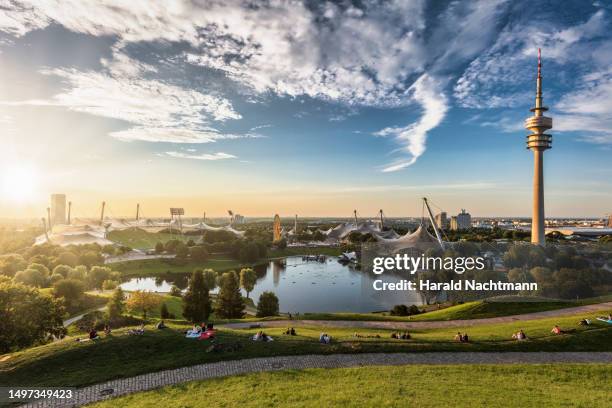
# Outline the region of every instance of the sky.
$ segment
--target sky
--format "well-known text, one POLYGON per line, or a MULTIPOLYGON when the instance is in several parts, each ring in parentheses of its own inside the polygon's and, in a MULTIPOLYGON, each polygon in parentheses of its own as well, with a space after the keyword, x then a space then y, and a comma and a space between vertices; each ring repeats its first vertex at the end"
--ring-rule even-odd
POLYGON ((361 217, 373 217, 381 207, 388 216, 421 216, 420 197, 427 196, 437 207, 455 215, 463 207, 474 216, 530 216, 533 154, 525 148, 526 130, 521 126, 534 103, 537 49, 542 48, 544 100, 553 119, 553 148, 545 153, 545 201, 547 217, 601 217, 612 212, 612 4, 604 1, 348 1, 151 1, 0 0, 0 171, 0 217, 43 217, 51 193, 66 193, 73 204, 73 216, 96 216, 104 199, 110 216, 133 216, 138 202, 144 216, 166 216, 169 207, 184 207, 188 216, 222 216, 229 210, 248 216, 350 216, 355 208, 361 217))

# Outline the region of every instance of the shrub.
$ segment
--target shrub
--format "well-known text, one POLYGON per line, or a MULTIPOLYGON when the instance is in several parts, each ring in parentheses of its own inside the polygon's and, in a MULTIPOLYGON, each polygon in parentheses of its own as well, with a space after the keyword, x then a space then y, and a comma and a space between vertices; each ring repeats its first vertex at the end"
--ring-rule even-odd
POLYGON ((257 317, 276 316, 279 314, 279 301, 277 296, 272 292, 266 291, 261 294, 257 306, 257 317))

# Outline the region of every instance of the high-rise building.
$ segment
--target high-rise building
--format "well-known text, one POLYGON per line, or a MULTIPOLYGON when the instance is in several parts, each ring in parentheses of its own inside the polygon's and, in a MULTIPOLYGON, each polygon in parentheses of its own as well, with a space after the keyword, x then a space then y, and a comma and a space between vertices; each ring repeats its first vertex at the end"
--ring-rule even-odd
POLYGON ((438 228, 440 229, 444 229, 448 227, 448 223, 447 214, 446 212, 439 212, 441 213, 435 215, 435 222, 438 228))
POLYGON ((470 213, 467 213, 465 209, 461 209, 461 211, 457 216, 457 229, 467 229, 471 228, 471 217, 470 213))
POLYGON ((245 217, 239 214, 235 214, 234 217, 234 224, 244 224, 245 222, 245 217))
POLYGON ((51 221, 51 226, 55 225, 66 224, 66 194, 51 194, 51 210, 50 214, 51 216, 50 223, 51 221))
POLYGON ((467 229, 471 228, 471 214, 467 213, 465 209, 461 209, 461 212, 456 216, 452 216, 450 219, 450 230, 456 230, 467 229))
POLYGON ((530 110, 535 114, 525 120, 525 128, 532 132, 527 138, 527 148, 533 151, 534 155, 533 201, 531 235, 531 242, 536 244, 545 245, 545 229, 544 222, 545 218, 544 207, 544 189, 543 166, 543 153, 552 147, 552 135, 543 133, 553 127, 552 118, 544 116, 543 113, 549 109, 543 106, 542 90, 541 59, 540 49, 538 49, 538 65, 536 85, 536 92, 535 107, 530 110))

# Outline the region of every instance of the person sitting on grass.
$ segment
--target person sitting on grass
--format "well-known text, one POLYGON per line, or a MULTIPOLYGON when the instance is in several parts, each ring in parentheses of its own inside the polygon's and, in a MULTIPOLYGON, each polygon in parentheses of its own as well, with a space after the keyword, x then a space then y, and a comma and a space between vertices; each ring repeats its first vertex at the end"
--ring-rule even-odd
POLYGON ((164 329, 168 327, 165 324, 164 320, 162 319, 163 320, 159 320, 161 321, 157 323, 156 328, 159 329, 164 329))
POLYGON ((407 332, 405 332, 401 334, 401 339, 406 340, 411 338, 410 334, 407 332))
POLYGON ((463 338, 462 334, 459 331, 454 338, 455 341, 457 341, 461 342, 463 338))
POLYGON ((262 331, 260 331, 254 335, 252 339, 254 341, 262 341, 266 342, 273 341, 273 339, 265 333, 262 331))
POLYGON ((143 335, 145 331, 145 326, 143 322, 138 328, 129 330, 128 333, 128 334, 133 335, 143 335))
POLYGON ((467 333, 464 333, 462 337, 461 342, 465 342, 465 343, 469 342, 469 338, 467 333))
POLYGON ((109 336, 111 333, 111 328, 109 324, 106 324, 104 327, 104 332, 106 336, 109 336))
POLYGON ((292 326, 291 328, 287 328, 287 329, 284 334, 294 336, 296 335, 296 332, 294 328, 292 326))
POLYGON ((93 326, 89 332, 89 339, 92 340, 96 340, 100 338, 95 329, 93 326))
POLYGON ((330 336, 326 333, 321 333, 319 340, 320 343, 325 344, 330 344, 331 342, 331 336, 330 336))
POLYGON ((512 338, 517 340, 519 341, 526 340, 527 338, 526 334, 524 333, 522 329, 520 329, 517 333, 513 334, 512 338))
POLYGON ((207 328, 207 326, 206 322, 202 322, 200 326, 200 331, 201 333, 206 332, 207 328))

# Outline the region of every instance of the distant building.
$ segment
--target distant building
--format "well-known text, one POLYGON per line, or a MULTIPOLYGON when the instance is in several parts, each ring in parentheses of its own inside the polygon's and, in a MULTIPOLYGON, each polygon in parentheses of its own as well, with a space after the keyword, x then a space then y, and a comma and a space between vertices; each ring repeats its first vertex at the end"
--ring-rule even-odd
POLYGON ((608 227, 612 228, 612 214, 610 214, 608 220, 608 227))
POLYGON ((452 230, 456 230, 460 229, 458 227, 457 216, 451 216, 450 221, 450 229, 452 230))
POLYGON ((448 223, 447 214, 446 212, 441 212, 435 216, 435 220, 436 224, 439 229, 444 229, 448 227, 448 223))
POLYGON ((235 214, 234 217, 234 224, 244 224, 245 222, 245 217, 239 214, 235 214))
POLYGON ((460 214, 457 215, 457 229, 467 229, 471 228, 471 217, 470 213, 467 213, 465 209, 462 209, 460 214))
POLYGON ((51 205, 50 209, 51 221, 51 226, 56 225, 66 224, 66 194, 51 194, 51 205))

